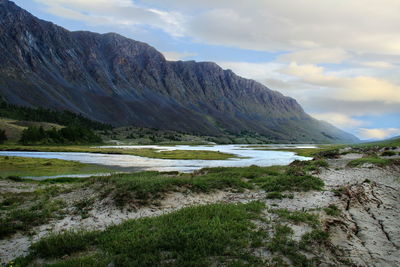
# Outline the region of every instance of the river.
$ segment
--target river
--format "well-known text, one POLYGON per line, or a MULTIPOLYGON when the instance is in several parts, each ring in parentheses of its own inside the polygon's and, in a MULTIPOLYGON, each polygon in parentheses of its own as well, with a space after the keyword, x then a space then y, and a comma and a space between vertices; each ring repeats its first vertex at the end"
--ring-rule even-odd
MULTIPOLYGON (((194 146, 181 145, 177 146, 102 146, 109 148, 153 148, 159 150, 204 150, 224 152, 237 155, 240 158, 233 158, 225 160, 176 160, 149 158, 130 155, 107 154, 87 153, 61 152, 37 152, 15 151, 0 151, 0 156, 12 156, 42 158, 49 158, 74 161, 93 164, 137 170, 169 171, 190 172, 206 167, 241 167, 253 165, 263 166, 282 165, 287 165, 296 160, 309 160, 310 158, 299 156, 292 152, 280 151, 267 151, 247 145, 223 145, 201 146, 194 146)), ((272 145, 267 148, 275 149, 284 148, 311 148, 316 146, 310 145, 272 145)), ((79 175, 74 175, 74 177, 79 177, 79 175)), ((86 177, 87 175, 81 177, 86 177)))

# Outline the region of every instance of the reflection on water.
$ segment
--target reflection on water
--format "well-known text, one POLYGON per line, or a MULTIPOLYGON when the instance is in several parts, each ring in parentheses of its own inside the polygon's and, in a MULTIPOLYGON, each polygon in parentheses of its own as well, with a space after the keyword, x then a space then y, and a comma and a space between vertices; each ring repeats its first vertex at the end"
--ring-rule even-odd
MULTIPOLYGON (((105 146, 103 147, 122 148, 154 148, 160 150, 201 150, 216 151, 234 154, 242 158, 235 158, 224 160, 177 160, 148 158, 130 155, 97 154, 93 153, 55 152, 35 152, 13 151, 0 151, 0 156, 17 156, 24 157, 47 158, 76 161, 80 162, 110 166, 129 167, 141 170, 170 171, 189 172, 206 167, 241 167, 253 165, 263 166, 282 165, 286 165, 295 160, 309 160, 310 158, 299 156, 292 152, 274 151, 267 151, 259 150, 255 147, 251 147, 244 145, 226 145, 204 146, 190 146, 183 145, 179 146, 105 146)), ((267 147, 273 149, 280 148, 311 148, 316 146, 310 145, 272 145, 267 147)), ((69 175, 69 177, 82 177, 82 175, 75 176, 69 175)), ((66 175, 61 176, 66 178, 66 175)))

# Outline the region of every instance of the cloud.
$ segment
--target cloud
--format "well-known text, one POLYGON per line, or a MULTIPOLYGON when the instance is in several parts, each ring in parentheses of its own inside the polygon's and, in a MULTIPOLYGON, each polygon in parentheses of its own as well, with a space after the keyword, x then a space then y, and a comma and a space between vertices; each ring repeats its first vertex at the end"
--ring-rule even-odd
MULTIPOLYGON (((256 50, 278 51, 287 50, 291 51, 300 49, 321 48, 333 49, 338 48, 359 53, 400 54, 400 37, 398 33, 398 25, 400 25, 400 17, 398 13, 400 2, 396 0, 369 0, 366 4, 365 0, 356 0, 339 2, 334 0, 315 1, 311 0, 253 1, 213 1, 209 0, 203 1, 187 1, 173 0, 168 2, 169 8, 179 9, 183 12, 198 11, 186 22, 186 33, 196 39, 203 42, 256 50)), ((162 3, 154 0, 150 2, 162 3)))
POLYGON ((369 61, 365 62, 359 62, 358 64, 369 67, 378 68, 382 68, 387 69, 395 67, 392 63, 383 61, 369 61))
POLYGON ((173 36, 181 36, 182 32, 181 23, 182 25, 183 16, 178 13, 165 11, 138 5, 129 0, 115 0, 111 1, 107 0, 33 0, 37 2, 44 4, 48 13, 61 17, 84 22, 90 25, 104 25, 122 27, 130 27, 140 25, 144 25, 161 29, 173 36))
POLYGON ((123 0, 34 0, 47 6, 49 12, 61 16, 98 23, 98 18, 106 18, 105 23, 124 24, 144 24, 161 29, 175 36, 186 36, 203 43, 229 46, 253 50, 274 51, 289 51, 295 53, 291 55, 305 60, 304 54, 313 53, 307 49, 324 50, 338 55, 338 59, 321 57, 323 61, 339 60, 346 52, 363 53, 372 53, 384 55, 400 55, 400 37, 398 33, 400 1, 394 0, 360 0, 345 1, 327 0, 321 1, 307 0, 255 1, 227 0, 212 1, 208 0, 199 1, 191 0, 149 0, 145 1, 123 0), (65 15, 60 11, 68 11, 65 15))
POLYGON ((190 57, 192 57, 197 55, 196 53, 186 52, 167 51, 166 51, 161 53, 167 58, 165 59, 172 61, 176 61, 186 59, 190 57))
POLYGON ((350 116, 364 116, 368 115, 377 116, 384 114, 392 114, 399 113, 400 109, 399 104, 395 103, 390 103, 390 104, 380 101, 353 101, 333 99, 329 97, 329 95, 324 96, 322 95, 318 96, 314 96, 311 94, 307 94, 306 99, 305 97, 301 104, 309 111, 319 113, 319 112, 334 113, 339 113, 344 114, 350 116))
POLYGON ((279 61, 290 62, 294 62, 302 64, 330 63, 340 63, 349 58, 349 54, 345 51, 341 49, 334 49, 320 48, 318 49, 312 49, 302 50, 290 53, 287 53, 279 57, 279 61))
POLYGON ((261 81, 267 78, 270 79, 284 80, 288 77, 278 71, 286 66, 284 64, 276 62, 255 63, 243 62, 217 62, 222 68, 227 69, 231 69, 237 74, 244 77, 261 81))
POLYGON ((400 103, 400 86, 389 81, 379 78, 367 76, 345 77, 338 76, 333 73, 326 73, 324 68, 322 67, 310 64, 304 65, 299 65, 296 63, 292 63, 282 72, 296 77, 302 81, 308 83, 321 87, 332 88, 331 93, 332 93, 331 97, 334 99, 338 99, 350 101, 382 101, 388 103, 400 103))
POLYGON ((398 135, 400 135, 400 129, 398 128, 390 128, 372 129, 362 128, 360 129, 359 130, 359 136, 360 136, 365 139, 383 139, 391 137, 398 135))
POLYGON ((365 123, 365 122, 359 120, 353 119, 350 117, 340 113, 311 113, 310 115, 317 119, 326 121, 340 128, 347 129, 358 127, 366 124, 365 123))

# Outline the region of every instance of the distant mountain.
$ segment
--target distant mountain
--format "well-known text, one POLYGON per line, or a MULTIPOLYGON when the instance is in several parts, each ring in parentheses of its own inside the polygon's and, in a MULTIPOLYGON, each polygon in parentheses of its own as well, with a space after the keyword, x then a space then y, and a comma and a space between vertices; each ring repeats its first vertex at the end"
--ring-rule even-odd
POLYGON ((129 125, 175 130, 208 135, 222 135, 227 132, 232 133, 254 132, 267 136, 272 140, 284 142, 323 142, 327 143, 358 142, 356 137, 340 130, 325 122, 316 120, 306 114, 297 102, 252 80, 242 78, 236 75, 230 70, 224 70, 214 63, 208 62, 180 61, 174 62, 166 60, 162 54, 147 44, 129 39, 114 33, 102 34, 81 31, 71 32, 50 22, 38 19, 8 0, 0 0, 0 95, 11 104, 66 110, 81 114, 91 119, 118 126, 129 125))

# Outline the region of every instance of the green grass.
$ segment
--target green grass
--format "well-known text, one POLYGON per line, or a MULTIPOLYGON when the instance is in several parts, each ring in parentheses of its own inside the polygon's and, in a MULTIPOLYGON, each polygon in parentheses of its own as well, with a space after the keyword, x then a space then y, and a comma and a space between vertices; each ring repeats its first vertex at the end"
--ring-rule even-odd
POLYGON ((261 187, 268 192, 298 191, 322 190, 324 183, 320 178, 308 175, 304 176, 282 175, 277 176, 268 176, 264 178, 262 183, 260 183, 261 187))
MULTIPOLYGON (((129 204, 134 206, 141 205, 156 201, 162 198, 167 192, 176 191, 183 191, 202 192, 207 193, 216 190, 222 190, 241 191, 248 189, 260 188, 270 192, 299 191, 322 190, 324 183, 320 178, 308 175, 295 176, 287 173, 288 167, 281 166, 265 167, 249 166, 251 167, 233 167, 207 168, 200 170, 193 174, 180 174, 156 172, 143 172, 128 174, 116 174, 109 177, 94 177, 86 180, 91 184, 103 192, 103 196, 110 195, 118 206, 123 206, 129 204)), ((290 195, 285 195, 285 197, 290 197, 290 195)))
POLYGON ((269 211, 276 214, 279 216, 279 217, 287 221, 289 221, 295 224, 305 223, 313 227, 315 227, 319 225, 319 220, 317 215, 309 213, 302 211, 290 211, 286 209, 273 209, 269 211))
POLYGON ((299 244, 301 248, 305 250, 309 250, 310 246, 313 245, 317 245, 328 241, 329 237, 329 233, 320 229, 313 229, 312 231, 307 233, 303 235, 299 244))
POLYGON ((310 172, 317 172, 317 174, 320 170, 320 168, 328 168, 329 166, 328 162, 325 160, 320 159, 318 160, 302 161, 296 160, 291 163, 286 173, 293 175, 302 176, 306 175, 310 172))
POLYGON ((272 149, 267 147, 269 146, 248 146, 254 148, 258 150, 271 151, 278 151, 293 152, 300 156, 309 157, 315 157, 320 156, 320 158, 322 154, 330 154, 327 152, 331 152, 336 151, 341 148, 346 147, 343 145, 321 145, 316 148, 284 148, 272 149))
POLYGON ((51 259, 56 259, 53 266, 67 266, 72 263, 76 266, 107 266, 111 261, 117 266, 209 266, 213 264, 217 266, 225 265, 236 266, 264 266, 263 261, 251 253, 251 248, 262 245, 252 220, 259 219, 261 211, 265 208, 263 204, 258 202, 252 202, 248 204, 217 204, 185 208, 173 213, 152 218, 146 218, 127 221, 119 225, 113 226, 102 232, 68 232, 50 236, 41 240, 32 246, 30 254, 24 258, 17 259, 16 263, 25 266, 36 258, 51 259), (70 255, 65 259, 61 259, 65 255, 70 255))
POLYGON ((358 147, 363 148, 367 148, 380 147, 378 148, 387 147, 399 147, 400 145, 400 138, 395 138, 393 139, 385 140, 381 141, 365 143, 357 145, 355 146, 358 147))
POLYGON ((279 192, 268 192, 266 198, 269 199, 282 199, 286 197, 285 195, 279 192))
POLYGON ((367 157, 365 158, 361 158, 350 161, 347 165, 347 166, 352 167, 358 167, 363 165, 364 164, 372 164, 381 167, 387 166, 393 162, 389 159, 385 159, 377 157, 367 157))
POLYGON ((396 154, 396 152, 392 151, 385 151, 380 155, 383 156, 395 156, 396 154))
POLYGON ((128 149, 116 148, 99 148, 87 146, 33 146, 11 145, 0 145, 0 151, 30 151, 53 152, 83 152, 92 153, 115 154, 133 155, 152 158, 169 159, 198 160, 225 160, 231 158, 237 158, 237 156, 233 154, 225 153, 216 151, 196 150, 181 150, 163 151, 159 151, 155 149, 149 148, 132 148, 128 149))
POLYGON ((193 176, 189 174, 177 175, 170 175, 158 172, 141 172, 129 174, 119 174, 108 177, 99 177, 91 178, 87 181, 97 187, 104 192, 103 195, 111 195, 115 202, 119 206, 123 206, 127 204, 140 205, 153 201, 161 199, 166 192, 188 190, 195 192, 208 192, 219 189, 230 189, 241 190, 245 188, 253 188, 252 184, 242 180, 239 175, 238 177, 220 176, 210 174, 198 176, 193 176))
POLYGON ((158 151, 154 149, 146 148, 141 149, 129 149, 130 153, 133 155, 152 158, 169 159, 173 159, 196 160, 225 160, 231 158, 236 158, 238 157, 232 154, 215 151, 191 150, 180 150, 162 151, 158 151))
POLYGON ((56 195, 58 190, 57 188, 49 187, 43 190, 38 190, 34 192, 24 193, 2 194, 3 200, 0 204, 1 215, 0 216, 0 239, 20 231, 26 232, 30 230, 32 227, 41 225, 47 222, 51 219, 62 215, 61 211, 64 206, 63 202, 59 200, 53 200, 52 197, 56 195))
POLYGON ((0 177, 15 176, 45 176, 64 175, 69 174, 102 173, 109 172, 112 170, 96 165, 79 163, 79 162, 61 160, 57 159, 43 159, 39 158, 17 157, 0 156, 0 177))
POLYGON ((110 195, 117 205, 122 207, 128 204, 132 206, 142 205, 162 199, 165 193, 175 191, 185 192, 189 191, 194 192, 202 192, 207 193, 216 190, 228 190, 241 192, 246 189, 260 188, 270 192, 322 190, 324 184, 322 180, 316 177, 308 175, 303 175, 299 176, 287 174, 286 171, 288 167, 279 166, 269 167, 261 167, 253 166, 245 167, 207 168, 200 170, 193 174, 182 174, 155 172, 142 172, 127 174, 116 174, 109 177, 95 177, 87 179, 87 182, 102 192, 103 197, 110 195))
MULTIPOLYGON (((270 193, 268 196, 272 198, 276 195, 292 198, 294 197, 289 194, 282 195, 281 192, 321 190, 324 184, 322 180, 316 177, 308 175, 303 175, 289 174, 290 167, 284 166, 261 167, 253 166, 245 167, 208 168, 202 169, 192 174, 182 174, 174 172, 167 173, 151 171, 123 174, 115 174, 105 177, 94 177, 86 179, 67 178, 53 179, 42 181, 28 181, 31 183, 35 183, 43 185, 56 184, 75 184, 80 187, 85 188, 91 188, 98 192, 101 198, 111 197, 116 205, 120 207, 129 206, 133 208, 150 203, 157 203, 169 192, 197 192, 208 193, 217 190, 229 190, 235 192, 242 192, 247 189, 263 189, 270 193)), ((28 182, 24 179, 13 179, 17 182, 28 182)))
POLYGON ((339 216, 341 213, 339 209, 336 205, 332 204, 327 207, 323 209, 325 210, 323 211, 327 212, 325 213, 331 216, 339 216))

